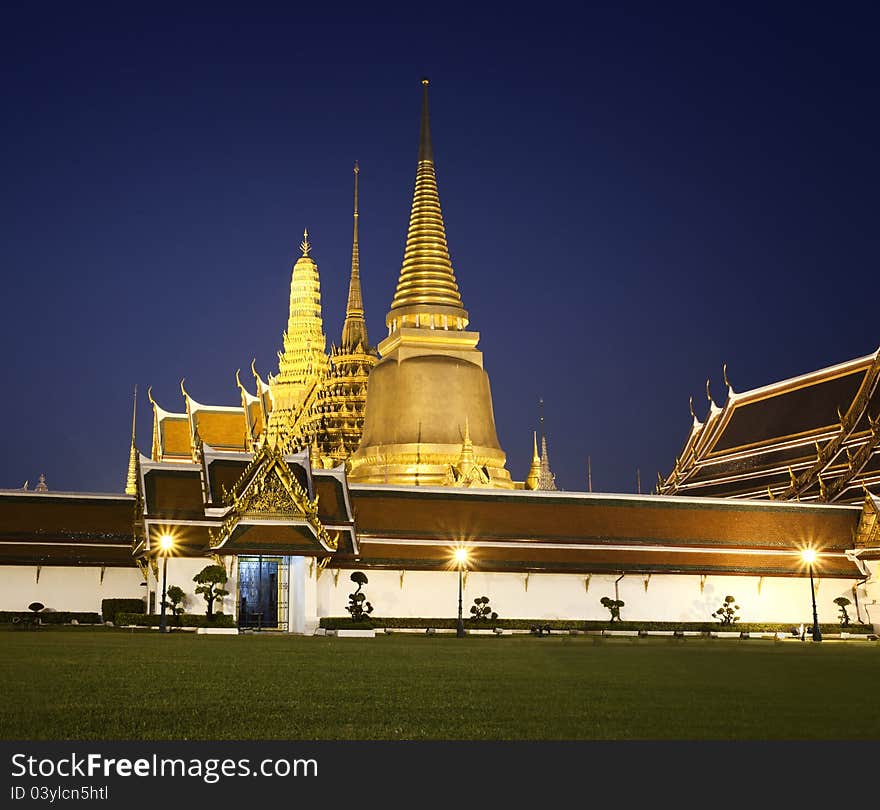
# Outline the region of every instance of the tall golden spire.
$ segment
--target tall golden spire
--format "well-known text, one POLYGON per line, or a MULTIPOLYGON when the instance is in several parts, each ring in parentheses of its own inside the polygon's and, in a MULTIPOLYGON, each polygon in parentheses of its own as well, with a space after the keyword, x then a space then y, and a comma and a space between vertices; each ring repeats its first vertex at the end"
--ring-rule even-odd
POLYGON ((422 79, 423 96, 417 174, 405 251, 397 288, 386 322, 391 333, 395 328, 407 326, 462 330, 468 325, 468 314, 464 309, 449 254, 436 180, 430 129, 428 98, 428 79, 422 79))
POLYGON ((488 375, 483 367, 482 353, 476 349, 480 335, 467 329, 469 315, 463 308, 449 256, 435 177, 428 108, 427 80, 423 80, 420 139, 415 188, 403 262, 397 288, 386 319, 389 335, 377 346, 382 358, 370 373, 362 436, 359 445, 349 459, 349 482, 416 486, 449 485, 513 489, 513 484, 497 437, 488 375), (464 424, 467 441, 463 441, 458 428, 464 424))
POLYGON ((137 394, 137 385, 135 384, 134 388, 130 454, 125 492, 126 494, 133 495, 137 495, 138 452, 136 448, 136 416, 137 394))
POLYGON ((278 352, 279 373, 268 378, 272 408, 268 423, 267 436, 272 441, 290 438, 302 428, 308 398, 313 395, 327 371, 326 339, 323 329, 319 272, 317 265, 310 255, 311 246, 306 228, 300 247, 302 255, 295 263, 291 276, 288 325, 283 337, 283 350, 278 352))
POLYGON ((533 434, 533 454, 529 471, 525 481, 525 488, 531 490, 537 490, 539 485, 541 472, 541 460, 538 453, 537 445, 536 430, 533 434))
POLYGON ((351 273, 345 321, 342 332, 341 347, 345 352, 350 353, 354 352, 360 344, 364 350, 369 350, 359 272, 359 249, 358 226, 359 219, 358 200, 359 165, 355 161, 354 170, 354 201, 353 224, 353 237, 351 263, 351 273))

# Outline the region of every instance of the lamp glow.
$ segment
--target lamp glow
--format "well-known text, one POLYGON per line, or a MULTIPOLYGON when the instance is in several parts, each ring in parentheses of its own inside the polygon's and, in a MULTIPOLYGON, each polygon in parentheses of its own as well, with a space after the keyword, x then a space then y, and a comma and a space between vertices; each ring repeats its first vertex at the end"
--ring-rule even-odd
POLYGON ((817 557, 817 553, 812 548, 807 548, 802 551, 802 558, 808 566, 811 595, 813 617, 812 636, 813 641, 821 642, 822 638, 818 620, 815 589, 813 575, 813 567, 817 557))
POLYGON ((174 538, 169 533, 164 533, 158 538, 159 547, 163 557, 162 579, 161 614, 159 631, 163 633, 167 631, 166 618, 167 573, 167 567, 168 557, 174 544, 174 538))
POLYGON ((463 571, 466 566, 468 558, 468 549, 463 546, 459 546, 454 549, 453 558, 457 564, 459 573, 458 602, 457 637, 465 637, 463 621, 462 597, 463 585, 462 586, 463 571))

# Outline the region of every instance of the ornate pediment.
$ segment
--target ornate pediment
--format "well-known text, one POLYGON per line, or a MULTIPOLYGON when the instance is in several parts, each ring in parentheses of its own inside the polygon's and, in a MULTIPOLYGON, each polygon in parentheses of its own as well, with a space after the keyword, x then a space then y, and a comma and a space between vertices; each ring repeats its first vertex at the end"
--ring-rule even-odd
POLYGON ((880 512, 877 501, 874 497, 867 493, 866 494, 862 513, 855 537, 855 545, 857 549, 874 548, 880 547, 880 512))
POLYGON ((265 443, 230 492, 224 492, 224 500, 229 506, 229 511, 219 530, 210 531, 211 548, 219 548, 228 542, 236 528, 243 523, 252 525, 265 521, 288 522, 292 525, 307 526, 314 537, 317 545, 326 550, 335 551, 338 547, 338 537, 331 537, 318 519, 318 495, 312 498, 285 462, 282 451, 279 447, 265 443))

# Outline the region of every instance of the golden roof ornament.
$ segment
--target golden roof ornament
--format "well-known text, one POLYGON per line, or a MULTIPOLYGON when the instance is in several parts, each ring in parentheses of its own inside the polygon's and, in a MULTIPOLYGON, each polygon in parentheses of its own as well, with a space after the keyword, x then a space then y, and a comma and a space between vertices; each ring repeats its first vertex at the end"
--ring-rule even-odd
POLYGON ((138 452, 136 448, 136 416, 137 394, 137 386, 135 384, 133 398, 133 409, 130 450, 130 454, 125 491, 126 494, 133 495, 137 495, 138 465, 138 452))
POLYGON ((300 244, 300 248, 302 252, 303 257, 309 257, 309 252, 311 247, 308 238, 308 231, 305 227, 303 240, 300 244))
POLYGON ((537 432, 533 430, 533 453, 530 468, 527 476, 525 480, 525 488, 531 490, 537 490, 540 481, 541 467, 541 460, 538 453, 537 442, 537 432))

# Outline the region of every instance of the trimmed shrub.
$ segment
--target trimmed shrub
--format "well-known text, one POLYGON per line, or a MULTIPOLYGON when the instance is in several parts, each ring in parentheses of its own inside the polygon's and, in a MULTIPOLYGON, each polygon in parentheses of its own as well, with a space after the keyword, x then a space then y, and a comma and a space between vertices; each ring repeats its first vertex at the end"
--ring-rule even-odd
MULTIPOLYGON (((707 622, 613 621, 581 620, 497 619, 492 625, 501 629, 528 630, 536 626, 549 627, 553 630, 566 630, 575 629, 583 631, 624 630, 669 631, 716 632, 722 627, 717 621, 707 622)), ((386 618, 370 617, 370 623, 375 628, 419 629, 426 628, 455 629, 458 623, 455 618, 390 617, 386 618)), ((757 633, 782 632, 791 633, 791 623, 749 623, 737 622, 736 631, 757 633)), ((320 619, 320 627, 327 629, 347 629, 351 626, 341 624, 352 620, 348 617, 325 617, 320 619)), ((870 634, 875 633, 871 624, 851 624, 846 630, 851 634, 870 634)), ((822 634, 839 634, 842 628, 837 624, 820 624, 822 634)), ((464 619, 465 628, 485 628, 486 623, 464 619)))
MULTIPOLYGON (((227 628, 236 627, 234 616, 220 613, 215 613, 212 618, 205 615, 182 614, 178 617, 181 627, 220 627, 227 628)), ((161 622, 161 616, 157 614, 148 615, 119 613, 115 622, 117 626, 133 626, 158 627, 161 622)))
MULTIPOLYGON (((98 613, 53 611, 40 611, 39 616, 41 624, 66 624, 75 619, 79 624, 101 624, 101 618, 98 613)), ((11 624, 15 618, 31 621, 35 615, 29 611, 0 611, 0 624, 11 624)))
POLYGON ((108 598, 101 601, 101 613, 104 621, 115 621, 116 613, 122 613, 143 614, 146 612, 145 601, 143 598, 108 598))

